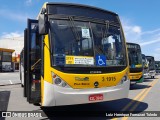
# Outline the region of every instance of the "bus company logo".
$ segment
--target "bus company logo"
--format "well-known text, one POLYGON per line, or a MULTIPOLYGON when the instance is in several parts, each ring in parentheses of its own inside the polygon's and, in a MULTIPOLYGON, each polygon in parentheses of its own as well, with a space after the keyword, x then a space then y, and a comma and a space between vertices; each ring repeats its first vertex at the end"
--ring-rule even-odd
POLYGON ((90 71, 90 74, 98 74, 102 73, 102 71, 90 71))
POLYGON ((2 117, 12 117, 11 112, 2 112, 2 117))
POLYGON ((99 84, 97 81, 94 83, 95 88, 98 88, 99 84))
POLYGON ((90 83, 74 83, 74 85, 90 85, 90 83))
POLYGON ((75 80, 80 81, 89 81, 89 77, 85 77, 83 78, 79 77, 75 77, 75 80))

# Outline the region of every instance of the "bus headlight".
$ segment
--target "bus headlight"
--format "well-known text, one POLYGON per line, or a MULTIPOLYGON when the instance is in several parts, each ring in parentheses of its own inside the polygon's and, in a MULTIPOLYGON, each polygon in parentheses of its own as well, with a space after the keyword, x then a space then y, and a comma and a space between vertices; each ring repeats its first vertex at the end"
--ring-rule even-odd
POLYGON ((55 85, 67 88, 70 88, 70 86, 58 76, 52 72, 52 78, 53 82, 55 85))
POLYGON ((126 80, 127 81, 128 78, 126 74, 124 77, 123 75, 123 77, 118 84, 119 85, 123 84, 126 80))
POLYGON ((57 85, 61 84, 62 80, 60 78, 56 78, 54 81, 55 84, 57 85))
POLYGON ((66 87, 67 85, 64 81, 62 84, 62 87, 66 87))

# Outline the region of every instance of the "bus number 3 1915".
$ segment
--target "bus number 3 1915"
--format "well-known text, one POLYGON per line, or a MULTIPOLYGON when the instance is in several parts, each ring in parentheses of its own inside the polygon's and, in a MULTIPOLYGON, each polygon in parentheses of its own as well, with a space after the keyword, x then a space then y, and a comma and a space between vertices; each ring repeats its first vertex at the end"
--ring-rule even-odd
POLYGON ((102 81, 116 81, 116 77, 102 77, 102 81))

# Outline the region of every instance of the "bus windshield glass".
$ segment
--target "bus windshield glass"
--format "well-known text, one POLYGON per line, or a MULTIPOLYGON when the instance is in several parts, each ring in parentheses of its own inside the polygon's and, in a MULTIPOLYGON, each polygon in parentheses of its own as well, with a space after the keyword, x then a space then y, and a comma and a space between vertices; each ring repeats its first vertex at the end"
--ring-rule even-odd
POLYGON ((144 54, 142 54, 142 63, 144 68, 148 68, 148 65, 149 63, 144 54))
POLYGON ((129 61, 130 65, 134 65, 133 64, 135 65, 142 64, 141 52, 139 51, 129 51, 129 61))
POLYGON ((155 66, 157 70, 160 70, 160 61, 155 61, 155 66))
POLYGON ((71 20, 62 20, 50 19, 51 33, 51 39, 53 54, 52 52, 53 58, 53 65, 56 66, 62 65, 63 66, 83 67, 90 66, 98 67, 115 66, 122 66, 126 65, 125 52, 124 42, 120 26, 115 26, 108 24, 110 23, 102 24, 98 23, 89 21, 71 20))
POLYGON ((149 61, 149 69, 151 70, 155 70, 155 62, 153 57, 151 57, 147 56, 147 60, 149 61))
POLYGON ((130 66, 133 67, 136 65, 142 65, 142 58, 140 46, 136 44, 131 43, 127 43, 128 52, 129 62, 130 66))

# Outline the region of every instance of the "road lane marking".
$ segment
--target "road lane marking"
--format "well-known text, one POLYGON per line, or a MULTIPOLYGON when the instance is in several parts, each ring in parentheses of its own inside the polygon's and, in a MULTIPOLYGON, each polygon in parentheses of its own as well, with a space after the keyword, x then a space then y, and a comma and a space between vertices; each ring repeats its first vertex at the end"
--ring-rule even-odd
POLYGON ((135 101, 136 100, 144 93, 146 89, 145 89, 139 93, 135 98, 131 100, 132 101, 128 103, 121 111, 126 111, 135 101))
POLYGON ((13 84, 11 80, 9 80, 11 84, 13 84))
POLYGON ((110 120, 119 120, 117 118, 113 118, 110 120))
MULTIPOLYGON (((140 92, 136 97, 135 95, 135 98, 130 101, 121 111, 126 111, 135 101, 136 100, 149 88, 146 88, 140 92)), ((152 86, 150 85, 154 82, 153 81, 149 84, 147 85, 150 86, 152 86)))
MULTIPOLYGON (((143 95, 139 98, 139 101, 136 101, 135 104, 129 111, 133 111, 132 112, 137 108, 140 103, 147 95, 151 89, 158 81, 158 79, 155 81, 151 82, 150 86, 151 84, 151 86, 152 87, 148 88, 147 89, 143 95)), ((123 117, 122 120, 127 120, 129 118, 127 117, 123 117)))
POLYGON ((131 111, 134 111, 140 103, 147 95, 153 86, 158 82, 158 80, 155 80, 157 81, 153 81, 155 82, 151 85, 152 87, 148 88, 148 90, 143 94, 139 100, 138 102, 137 100, 137 102, 133 108, 132 107, 131 111))
MULTIPOLYGON (((132 99, 130 103, 125 106, 122 110, 122 111, 126 111, 129 107, 135 103, 137 102, 134 100, 138 100, 138 99, 142 94, 146 92, 148 88, 146 88, 138 94, 134 99, 132 99)), ((123 117, 122 120, 127 120, 129 118, 127 117, 123 117)), ((150 86, 152 85, 154 81, 153 81, 149 84, 147 85, 150 86)))
MULTIPOLYGON (((127 110, 130 106, 136 102, 135 100, 137 100, 144 92, 145 94, 145 91, 149 88, 145 88, 145 89, 141 91, 138 95, 136 95, 134 99, 133 99, 121 110, 122 112, 127 110)), ((148 85, 148 86, 152 86, 150 85, 155 81, 153 81, 149 84, 148 85)), ((127 117, 124 117, 123 120, 127 120, 125 118, 127 117)), ((112 118, 112 120, 113 120, 113 119, 112 118)))

